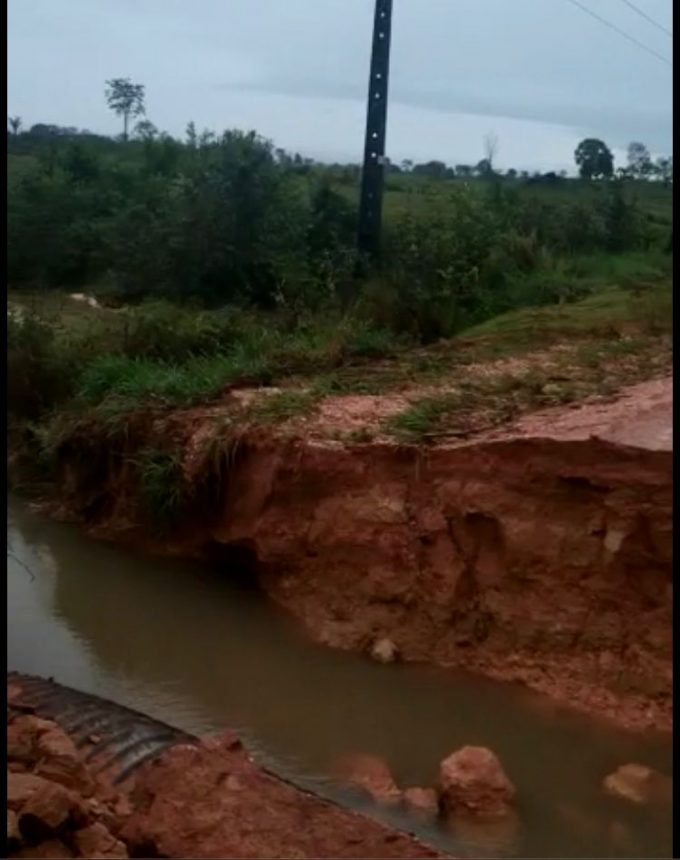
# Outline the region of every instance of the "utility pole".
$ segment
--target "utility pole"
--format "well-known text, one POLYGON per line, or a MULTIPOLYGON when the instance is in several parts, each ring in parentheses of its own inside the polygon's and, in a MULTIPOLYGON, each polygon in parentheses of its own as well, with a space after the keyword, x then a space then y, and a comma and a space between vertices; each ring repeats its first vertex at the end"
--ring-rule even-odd
POLYGON ((378 255, 380 247, 384 177, 388 88, 392 9, 392 0, 376 0, 371 63, 368 94, 366 133, 358 225, 358 249, 360 254, 374 258, 378 255))

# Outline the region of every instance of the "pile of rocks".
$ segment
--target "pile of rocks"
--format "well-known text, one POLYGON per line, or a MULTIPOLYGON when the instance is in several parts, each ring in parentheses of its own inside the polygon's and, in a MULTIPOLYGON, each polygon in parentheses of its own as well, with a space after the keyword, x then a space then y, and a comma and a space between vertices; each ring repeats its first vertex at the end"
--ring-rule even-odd
POLYGON ((8 714, 7 743, 7 856, 31 858, 128 858, 126 846, 116 836, 131 810, 126 798, 104 783, 99 783, 94 779, 70 738, 54 723, 29 714, 8 714))
POLYGON ((465 814, 489 818, 501 817, 512 812, 516 790, 505 773, 499 760, 491 750, 483 747, 465 746, 444 759, 440 765, 439 781, 436 788, 413 787, 402 790, 398 787, 387 764, 379 757, 372 755, 354 755, 346 757, 336 764, 335 771, 340 781, 363 788, 379 804, 403 804, 412 811, 445 816, 465 814))
POLYGON ((497 856, 512 853, 516 848, 519 835, 519 821, 514 806, 516 791, 495 754, 485 747, 465 746, 444 759, 440 764, 438 781, 436 787, 410 787, 403 790, 398 787, 386 763, 375 755, 354 755, 341 760, 336 767, 337 777, 344 782, 361 788, 380 804, 399 805, 422 820, 440 821, 459 838, 497 856))

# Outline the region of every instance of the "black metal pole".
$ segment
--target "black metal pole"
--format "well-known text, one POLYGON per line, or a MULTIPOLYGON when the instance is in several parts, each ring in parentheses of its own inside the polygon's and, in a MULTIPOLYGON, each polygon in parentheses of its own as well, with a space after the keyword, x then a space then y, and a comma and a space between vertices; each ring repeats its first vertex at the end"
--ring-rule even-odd
POLYGON ((365 145, 358 224, 358 249, 360 254, 372 257, 378 256, 380 246, 384 176, 389 68, 392 12, 392 0, 376 0, 371 64, 369 85, 365 145))

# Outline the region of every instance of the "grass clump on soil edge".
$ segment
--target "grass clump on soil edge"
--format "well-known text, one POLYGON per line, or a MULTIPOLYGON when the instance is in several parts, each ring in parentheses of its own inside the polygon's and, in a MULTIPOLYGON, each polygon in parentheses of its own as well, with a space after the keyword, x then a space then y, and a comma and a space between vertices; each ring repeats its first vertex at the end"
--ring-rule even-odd
MULTIPOLYGON (((290 424, 294 432, 305 433, 304 421, 314 420, 324 399, 371 395, 406 398, 407 406, 352 428, 330 428, 328 435, 354 445, 381 436, 413 443, 468 436, 499 425, 535 409, 613 394, 622 386, 666 372, 670 366, 672 291, 667 281, 601 289, 578 302, 510 312, 469 329, 459 336, 424 347, 373 330, 349 316, 334 322, 308 320, 292 329, 244 314, 241 328, 235 326, 233 314, 198 312, 199 322, 183 320, 182 346, 162 327, 158 336, 166 341, 154 346, 135 336, 136 312, 87 314, 88 321, 30 315, 10 323, 10 445, 46 480, 66 450, 80 446, 79 458, 98 463, 109 453, 133 458, 143 505, 157 513, 158 528, 167 528, 191 502, 192 493, 218 498, 233 457, 220 449, 245 430, 290 424), (203 468, 209 476, 202 486, 199 469, 190 480, 183 476, 183 442, 173 450, 131 427, 166 421, 185 411, 197 424, 214 419, 212 455, 207 450, 203 468), (224 325, 224 342, 215 339, 210 353, 204 332, 224 325), (197 340, 187 347, 186 330, 197 340)), ((177 309, 179 315, 191 315, 190 309, 177 309)))

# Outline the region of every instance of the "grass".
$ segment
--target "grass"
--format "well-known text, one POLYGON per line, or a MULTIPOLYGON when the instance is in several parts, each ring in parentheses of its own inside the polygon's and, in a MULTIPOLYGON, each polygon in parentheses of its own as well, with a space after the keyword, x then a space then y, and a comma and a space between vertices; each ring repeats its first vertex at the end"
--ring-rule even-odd
POLYGON ((317 405, 320 396, 318 392, 308 391, 291 390, 269 394, 257 400, 248 412, 247 418, 257 424, 266 424, 281 423, 311 413, 317 405))
POLYGON ((159 530, 166 530, 171 527, 189 500, 190 492, 183 473, 180 453, 150 448, 146 448, 140 452, 139 456, 131 461, 137 471, 139 483, 139 494, 146 513, 159 530))
POLYGON ((622 386, 632 384, 668 370, 672 360, 672 343, 669 335, 660 336, 650 334, 616 341, 588 340, 558 353, 528 357, 525 368, 515 372, 501 371, 494 374, 479 368, 459 375, 457 390, 419 398, 403 411, 387 420, 381 429, 389 435, 406 442, 417 442, 440 437, 465 437, 508 422, 530 411, 584 400, 591 397, 610 397, 622 386))
MULTIPOLYGON (((464 436, 511 419, 528 410, 611 393, 620 386, 661 372, 669 365, 672 300, 671 284, 653 265, 642 280, 625 283, 624 287, 607 285, 607 260, 591 260, 588 265, 603 278, 602 286, 580 301, 509 312, 466 330, 457 337, 425 347, 414 346, 350 316, 334 319, 308 319, 291 326, 280 319, 273 322, 243 314, 237 321, 226 312, 207 313, 174 308, 158 311, 165 321, 178 314, 177 328, 169 330, 146 319, 154 312, 148 307, 119 316, 80 309, 60 318, 50 304, 50 316, 40 322, 10 326, 10 364, 17 393, 10 398, 10 415, 15 422, 23 416, 11 411, 24 391, 69 381, 57 402, 47 401, 52 412, 29 416, 35 428, 45 428, 44 450, 68 436, 70 423, 87 414, 95 414, 102 432, 118 435, 126 425, 126 416, 139 412, 169 411, 221 400, 232 386, 262 387, 279 386, 281 390, 259 394, 248 408, 233 408, 224 398, 224 410, 232 424, 276 425, 312 414, 323 397, 424 390, 405 411, 383 423, 382 431, 403 440, 416 441, 448 435, 464 436), (156 330, 153 350, 142 333, 156 330)), ((180 503, 172 478, 177 476, 177 463, 160 456, 145 455, 139 466, 150 502, 163 516, 180 503)), ((642 272, 645 260, 612 263, 613 270, 642 272)), ((356 442, 377 429, 369 426, 358 435, 356 442)))

